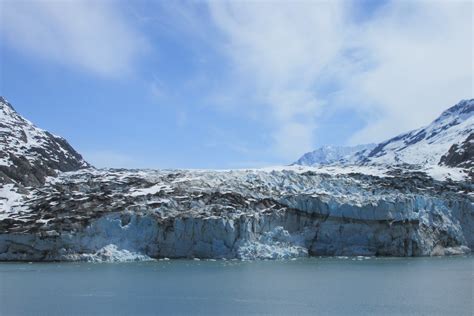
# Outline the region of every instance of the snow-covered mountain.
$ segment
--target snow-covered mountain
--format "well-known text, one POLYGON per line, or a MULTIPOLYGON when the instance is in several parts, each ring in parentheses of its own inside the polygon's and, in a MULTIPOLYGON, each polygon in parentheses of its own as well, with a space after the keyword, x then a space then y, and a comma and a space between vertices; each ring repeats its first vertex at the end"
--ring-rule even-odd
POLYGON ((9 102, 4 98, 0 96, 0 181, 4 183, 12 182, 27 186, 35 186, 43 184, 47 176, 55 176, 58 171, 71 171, 89 167, 88 163, 82 159, 81 155, 74 150, 64 138, 52 134, 35 126, 29 121, 25 119, 17 113, 9 102))
POLYGON ((445 111, 434 121, 428 126, 402 134, 379 144, 365 157, 361 157, 357 162, 365 164, 392 165, 408 164, 423 166, 429 166, 443 164, 445 165, 468 166, 473 164, 474 156, 468 153, 472 151, 472 147, 474 128, 474 99, 462 101, 445 111), (448 155, 450 149, 453 156, 456 151, 462 161, 456 160, 456 162, 446 158, 442 160, 442 157, 448 155), (461 151, 466 152, 466 156, 462 154, 461 151))
POLYGON ((306 153, 293 164, 298 165, 309 166, 328 165, 338 163, 351 163, 355 161, 360 156, 364 156, 368 154, 374 147, 375 149, 376 144, 365 144, 367 145, 345 146, 323 146, 311 152, 306 153))
POLYGON ((295 164, 306 166, 331 165, 347 166, 352 165, 379 166, 390 168, 397 166, 408 165, 412 168, 417 168, 421 170, 438 166, 444 166, 462 168, 466 169, 466 172, 473 176, 474 160, 474 99, 462 101, 445 111, 434 121, 430 125, 402 134, 376 145, 365 145, 350 147, 340 147, 326 146, 303 155, 295 164))

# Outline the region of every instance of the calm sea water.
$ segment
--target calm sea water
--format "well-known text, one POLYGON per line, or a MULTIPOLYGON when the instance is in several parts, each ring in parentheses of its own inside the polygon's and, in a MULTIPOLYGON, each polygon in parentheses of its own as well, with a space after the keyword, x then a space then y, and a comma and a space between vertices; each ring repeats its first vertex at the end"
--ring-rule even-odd
POLYGON ((226 261, 191 261, 177 260, 142 263, 112 264, 59 263, 40 264, 0 263, 0 315, 7 315, 170 315, 177 314, 228 315, 255 314, 296 315, 301 314, 372 315, 473 315, 473 303, 474 257, 469 257, 390 259, 370 259, 360 260, 329 258, 302 259, 294 261, 262 261, 248 262, 226 261))

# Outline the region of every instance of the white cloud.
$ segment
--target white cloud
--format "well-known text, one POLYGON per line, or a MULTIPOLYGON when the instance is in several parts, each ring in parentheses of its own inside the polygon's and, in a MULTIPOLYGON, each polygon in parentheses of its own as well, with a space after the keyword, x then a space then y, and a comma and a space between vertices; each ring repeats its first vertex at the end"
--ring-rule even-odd
MULTIPOLYGON (((219 64, 215 73, 206 73, 203 80, 214 80, 210 91, 202 91, 211 102, 226 104, 261 122, 270 132, 274 141, 273 152, 282 158, 291 160, 315 146, 315 132, 319 120, 334 107, 346 108, 367 118, 367 125, 346 141, 353 143, 378 141, 428 123, 446 108, 463 98, 473 98, 473 1, 389 1, 372 15, 357 19, 351 18, 358 1, 231 1, 211 1, 205 4, 210 11, 202 10, 201 3, 163 2, 158 5, 162 10, 149 10, 152 17, 158 14, 158 19, 145 17, 146 22, 161 24, 160 32, 168 31, 170 36, 191 46, 208 45, 211 50, 203 50, 210 61, 215 51, 221 52, 231 66, 230 70, 219 64)), ((117 76, 130 70, 138 56, 147 47, 145 42, 112 1, 17 1, 5 0, 0 2, 0 36, 22 52, 86 70, 105 76, 117 76)), ((155 80, 150 87, 151 92, 158 100, 166 95, 167 86, 155 80)), ((192 74, 192 84, 207 90, 208 85, 199 85, 199 74, 192 74)), ((186 115, 177 113, 177 126, 186 121, 186 115)))
POLYGON ((45 0, 21 1, 5 0, 0 3, 1 14, 0 33, 1 38, 24 54, 42 58, 95 73, 108 78, 130 73, 136 58, 146 47, 145 41, 129 24, 112 2, 106 1, 49 1, 45 0))
MULTIPOLYGON (((314 134, 318 121, 318 114, 332 107, 346 107, 367 117, 367 125, 347 142, 368 142, 377 141, 428 123, 442 111, 463 98, 471 98, 473 93, 473 54, 472 1, 397 1, 389 2, 365 20, 351 18, 356 2, 323 1, 307 2, 209 2, 210 12, 216 26, 224 36, 224 42, 221 48, 233 64, 234 82, 245 85, 248 100, 264 105, 259 118, 272 126, 276 152, 285 158, 293 158, 314 146, 314 134)), ((255 109, 243 108, 241 99, 238 106, 244 111, 255 114, 255 109)), ((225 91, 217 95, 226 95, 225 91)))
POLYGON ((239 81, 248 83, 255 102, 263 104, 265 108, 265 120, 270 120, 274 129, 275 149, 281 157, 292 158, 303 151, 311 149, 312 143, 312 132, 315 126, 315 118, 319 107, 322 102, 312 90, 325 68, 338 53, 343 45, 343 11, 339 2, 239 2, 209 2, 211 14, 217 26, 227 38, 222 49, 232 60, 239 81))
POLYGON ((448 107, 453 105, 463 98, 473 98, 473 53, 472 2, 452 1, 454 2, 431 1, 433 2, 392 2, 374 19, 359 30, 358 44, 366 48, 376 64, 375 68, 356 74, 344 93, 359 96, 361 103, 367 112, 377 112, 382 114, 379 119, 369 123, 365 128, 354 135, 351 141, 357 143, 383 139, 427 124, 448 107))

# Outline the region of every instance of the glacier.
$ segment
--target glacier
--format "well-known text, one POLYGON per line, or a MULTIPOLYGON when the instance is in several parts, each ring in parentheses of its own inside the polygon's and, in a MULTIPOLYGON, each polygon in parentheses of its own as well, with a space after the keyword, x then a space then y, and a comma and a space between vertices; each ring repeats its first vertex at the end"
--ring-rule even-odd
POLYGON ((57 260, 117 261, 122 257, 126 260, 148 260, 152 258, 275 259, 308 256, 419 256, 469 253, 474 245, 474 220, 472 184, 459 182, 447 183, 417 174, 370 176, 364 174, 334 175, 323 173, 318 169, 289 167, 281 170, 199 171, 182 170, 173 171, 83 170, 61 174, 32 192, 19 211, 0 222, 0 260, 52 261, 57 260))

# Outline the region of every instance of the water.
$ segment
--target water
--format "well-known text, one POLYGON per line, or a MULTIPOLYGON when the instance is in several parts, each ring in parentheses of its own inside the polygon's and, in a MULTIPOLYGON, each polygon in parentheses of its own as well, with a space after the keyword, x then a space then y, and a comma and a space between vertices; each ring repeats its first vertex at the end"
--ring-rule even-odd
POLYGON ((302 259, 294 261, 264 261, 248 262, 226 261, 167 261, 120 264, 51 263, 47 264, 7 263, 0 264, 0 315, 103 315, 200 314, 205 315, 278 314, 295 315, 302 314, 371 315, 473 315, 473 269, 474 257, 468 257, 391 259, 385 258, 360 260, 329 258, 302 259))

